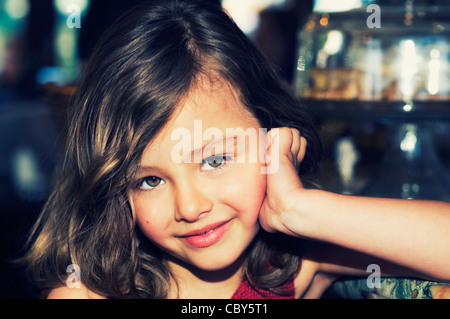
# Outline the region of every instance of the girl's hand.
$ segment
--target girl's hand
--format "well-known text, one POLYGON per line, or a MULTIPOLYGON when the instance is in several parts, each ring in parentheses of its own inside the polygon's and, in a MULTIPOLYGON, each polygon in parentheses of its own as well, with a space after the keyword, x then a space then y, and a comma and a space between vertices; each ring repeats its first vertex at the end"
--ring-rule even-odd
POLYGON ((276 169, 267 174, 266 196, 264 200, 260 211, 259 220, 262 227, 269 232, 282 232, 294 236, 301 236, 297 232, 290 228, 286 222, 293 219, 297 220, 299 216, 295 216, 296 204, 298 201, 298 195, 303 189, 302 184, 297 174, 296 168, 300 165, 304 157, 307 143, 305 138, 301 137, 299 131, 292 128, 283 127, 273 129, 267 133, 267 158, 271 157, 271 161, 278 161, 278 163, 270 163, 271 167, 275 165, 276 169))

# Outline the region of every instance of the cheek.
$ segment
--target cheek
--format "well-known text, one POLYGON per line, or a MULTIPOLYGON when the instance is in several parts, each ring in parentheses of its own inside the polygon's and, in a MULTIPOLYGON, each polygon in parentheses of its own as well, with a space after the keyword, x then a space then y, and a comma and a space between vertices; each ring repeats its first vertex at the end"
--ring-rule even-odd
POLYGON ((165 214, 161 214, 161 210, 156 208, 159 206, 157 204, 156 206, 154 201, 149 201, 145 195, 141 195, 133 197, 133 201, 136 217, 137 223, 142 232, 150 239, 157 243, 164 241, 165 236, 167 233, 167 229, 170 223, 170 221, 165 214))
POLYGON ((239 214, 239 218, 249 226, 257 223, 260 209, 266 193, 266 176, 259 173, 259 168, 254 165, 236 164, 238 165, 242 165, 236 173, 234 182, 223 183, 222 193, 223 195, 223 201, 234 208, 239 214))

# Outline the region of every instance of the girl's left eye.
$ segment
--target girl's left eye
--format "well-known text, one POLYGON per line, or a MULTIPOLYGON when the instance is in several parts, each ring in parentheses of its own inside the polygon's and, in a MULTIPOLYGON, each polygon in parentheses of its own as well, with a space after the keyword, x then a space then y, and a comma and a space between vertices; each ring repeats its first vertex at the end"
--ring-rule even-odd
POLYGON ((160 185, 164 184, 165 182, 164 180, 158 177, 154 176, 150 176, 143 179, 140 184, 140 188, 144 190, 148 190, 153 189, 160 185))
POLYGON ((205 159, 202 164, 202 170, 213 170, 219 168, 219 167, 224 165, 228 160, 229 162, 229 157, 223 156, 212 156, 205 159))

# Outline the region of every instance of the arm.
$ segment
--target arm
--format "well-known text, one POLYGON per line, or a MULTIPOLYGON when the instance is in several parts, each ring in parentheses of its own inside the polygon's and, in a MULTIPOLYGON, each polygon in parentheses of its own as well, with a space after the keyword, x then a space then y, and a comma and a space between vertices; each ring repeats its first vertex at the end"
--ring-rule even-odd
POLYGON ((315 190, 299 190, 296 194, 298 206, 293 207, 290 213, 280 215, 282 224, 292 232, 299 236, 303 236, 331 243, 377 257, 411 269, 433 279, 450 280, 450 204, 440 202, 367 198, 341 195, 315 190))
POLYGON ((279 150, 279 167, 276 173, 267 175, 267 194, 260 213, 261 226, 266 230, 283 232, 292 236, 307 238, 333 244, 387 261, 412 270, 430 279, 450 280, 450 204, 442 202, 370 198, 342 195, 319 190, 305 190, 296 174, 295 166, 303 159, 307 143, 296 130, 281 127, 277 135, 268 134, 269 142, 268 152, 279 150))

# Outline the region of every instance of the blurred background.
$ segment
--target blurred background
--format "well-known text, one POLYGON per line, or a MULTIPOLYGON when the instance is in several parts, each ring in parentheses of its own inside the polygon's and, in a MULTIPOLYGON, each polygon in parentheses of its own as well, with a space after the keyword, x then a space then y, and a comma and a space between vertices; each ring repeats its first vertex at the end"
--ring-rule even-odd
MULTIPOLYGON (((0 298, 35 298, 39 293, 27 283, 21 268, 8 262, 20 255, 27 232, 38 214, 51 188, 53 171, 59 160, 63 146, 63 135, 66 120, 64 115, 77 82, 83 72, 83 67, 100 35, 124 10, 142 1, 92 0, 0 0, 0 298)), ((323 64, 323 52, 331 56, 340 50, 331 49, 339 34, 329 32, 343 28, 345 19, 337 17, 332 24, 335 13, 366 7, 376 1, 354 0, 337 1, 317 0, 221 0, 222 5, 242 29, 261 49, 278 71, 282 79, 302 98, 316 121, 324 143, 324 156, 317 179, 323 188, 336 192, 358 194, 377 177, 390 147, 389 140, 393 138, 406 143, 414 157, 424 157, 419 151, 419 133, 414 120, 402 119, 404 135, 394 138, 389 132, 389 124, 382 120, 384 113, 373 112, 373 105, 365 106, 358 102, 357 111, 353 108, 341 113, 343 99, 311 95, 311 87, 304 88, 299 82, 309 83, 318 78, 316 70, 335 71, 339 65, 334 60, 323 64), (312 39, 326 34, 326 40, 311 46, 312 39), (314 56, 314 62, 304 62, 305 56, 314 56), (317 101, 320 105, 312 109, 317 101), (303 55, 305 50, 312 54, 303 55)), ((438 121, 433 122, 432 136, 422 143, 431 142, 443 177, 450 166, 449 126, 441 109, 438 121)), ((402 193, 391 197, 421 198, 410 191, 428 184, 401 181, 402 193)), ((411 15, 413 1, 394 1, 411 15)), ((395 115, 398 107, 388 104, 387 113, 395 115)), ((411 101, 401 100, 401 106, 412 106, 411 101)), ((429 1, 424 5, 439 5, 439 1, 429 1)), ((403 26, 408 22, 402 18, 396 21, 403 26)), ((389 182, 384 179, 378 189, 389 182)), ((368 14, 360 16, 365 23, 368 14)), ((325 91, 332 92, 331 84, 325 91)), ((447 194, 441 196, 445 201, 447 194)))

